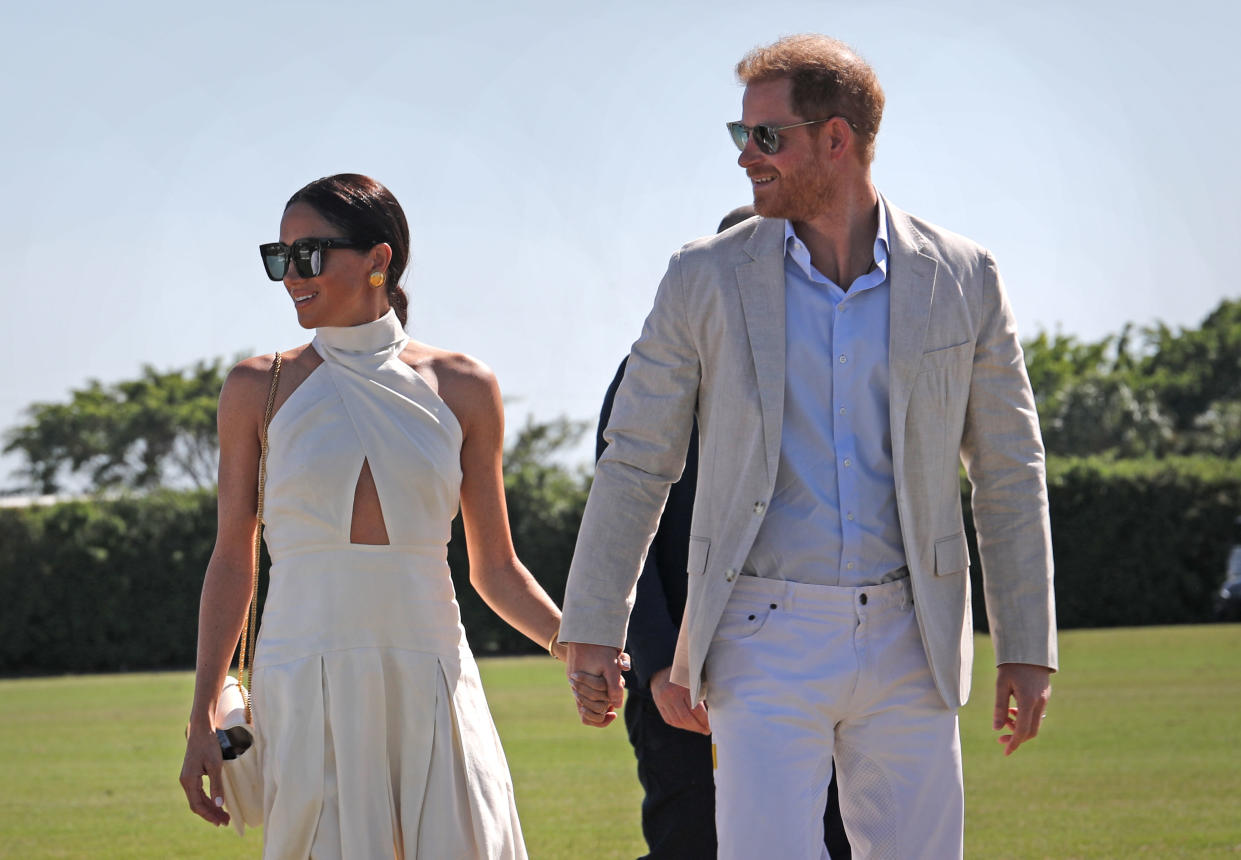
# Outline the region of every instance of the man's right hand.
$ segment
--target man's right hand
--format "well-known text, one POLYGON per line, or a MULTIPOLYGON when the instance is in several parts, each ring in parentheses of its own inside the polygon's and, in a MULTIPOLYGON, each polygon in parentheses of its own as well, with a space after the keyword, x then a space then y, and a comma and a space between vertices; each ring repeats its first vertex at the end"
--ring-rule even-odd
POLYGON ((577 702, 582 724, 598 727, 605 727, 615 720, 617 715, 615 709, 623 706, 623 683, 620 648, 583 643, 569 642, 566 672, 577 702))
POLYGON ((650 680, 650 688, 653 699, 665 723, 673 727, 702 734, 711 734, 706 705, 700 702, 697 706, 691 706, 688 688, 674 683, 670 681, 671 666, 654 672, 650 680))

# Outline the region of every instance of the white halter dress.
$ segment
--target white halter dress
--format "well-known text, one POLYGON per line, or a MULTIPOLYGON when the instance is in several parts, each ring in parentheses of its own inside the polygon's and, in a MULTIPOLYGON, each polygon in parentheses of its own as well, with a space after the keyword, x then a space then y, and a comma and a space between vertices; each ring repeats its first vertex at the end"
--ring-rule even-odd
POLYGON ((290 396, 271 421, 266 498, 266 540, 273 564, 255 657, 253 702, 265 782, 265 858, 526 858, 508 769, 464 634, 446 559, 446 547, 459 500, 461 429, 450 409, 418 374, 398 358, 408 339, 393 312, 378 321, 351 328, 319 328, 312 345, 324 360, 290 396), (354 493, 364 461, 370 464, 390 545, 359 545, 349 542, 354 493))

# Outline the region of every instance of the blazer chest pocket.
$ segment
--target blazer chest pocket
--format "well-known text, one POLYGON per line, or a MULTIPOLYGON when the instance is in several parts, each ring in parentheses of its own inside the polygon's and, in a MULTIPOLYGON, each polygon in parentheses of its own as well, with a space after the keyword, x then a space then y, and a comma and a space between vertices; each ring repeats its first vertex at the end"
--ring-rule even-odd
POLYGON ((691 536, 688 549, 687 572, 692 575, 701 575, 705 572, 710 542, 709 538, 691 536))
POLYGON ((970 361, 972 358, 973 342, 967 341, 956 345, 932 350, 922 354, 918 372, 922 373, 952 366, 956 364, 970 361))
POLYGON ((935 543, 935 576, 945 576, 964 572, 968 570, 969 562, 968 549, 965 534, 961 533, 939 539, 935 543))

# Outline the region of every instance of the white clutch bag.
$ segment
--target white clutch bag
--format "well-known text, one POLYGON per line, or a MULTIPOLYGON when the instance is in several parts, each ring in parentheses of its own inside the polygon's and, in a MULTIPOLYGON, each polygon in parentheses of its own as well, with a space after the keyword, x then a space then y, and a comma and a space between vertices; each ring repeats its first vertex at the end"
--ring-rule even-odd
MULTIPOLYGON (((236 757, 223 761, 222 784, 225 806, 238 833, 243 835, 246 826, 254 827, 261 826, 263 819, 263 781, 261 769, 261 754, 257 747, 253 726, 246 720, 246 695, 244 687, 234 677, 228 676, 218 700, 215 718, 217 728, 229 736, 236 757)), ((224 749, 225 756, 230 750, 224 749)))

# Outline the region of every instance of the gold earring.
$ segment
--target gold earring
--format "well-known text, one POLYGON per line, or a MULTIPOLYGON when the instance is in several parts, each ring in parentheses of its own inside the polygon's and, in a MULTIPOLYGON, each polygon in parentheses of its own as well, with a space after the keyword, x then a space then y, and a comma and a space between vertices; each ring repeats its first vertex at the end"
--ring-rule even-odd
POLYGON ((385 274, 380 271, 375 271, 370 275, 369 280, 370 285, 377 288, 384 285, 386 278, 385 274))

